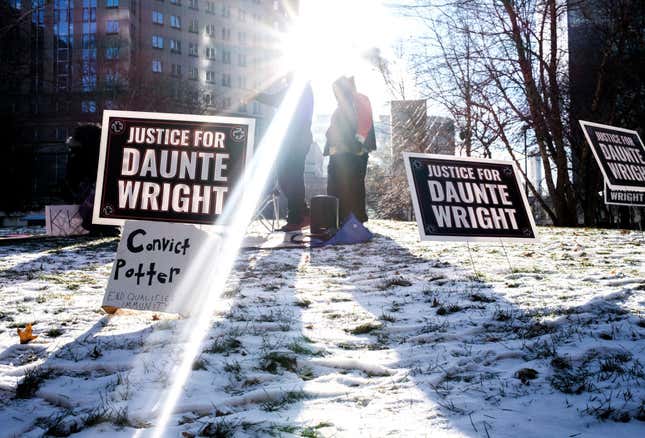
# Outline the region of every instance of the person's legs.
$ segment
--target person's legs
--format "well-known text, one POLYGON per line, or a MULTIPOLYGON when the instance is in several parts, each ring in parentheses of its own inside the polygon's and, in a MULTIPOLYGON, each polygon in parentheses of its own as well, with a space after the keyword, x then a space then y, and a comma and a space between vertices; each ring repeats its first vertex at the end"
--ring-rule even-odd
POLYGON ((288 212, 288 216, 287 220, 288 224, 301 224, 307 212, 307 208, 305 198, 304 173, 304 169, 306 153, 301 150, 288 151, 280 162, 278 170, 278 182, 287 200, 288 212))
POLYGON ((364 154, 357 157, 357 182, 356 180, 357 194, 354 212, 358 220, 365 223, 368 219, 366 211, 366 197, 365 180, 367 168, 367 165, 369 154, 364 154))
POLYGON ((352 211, 352 207, 354 203, 353 197, 355 196, 354 191, 353 162, 353 158, 352 154, 338 154, 330 157, 330 168, 333 168, 333 173, 328 175, 334 190, 327 193, 339 199, 339 219, 342 223, 352 211))

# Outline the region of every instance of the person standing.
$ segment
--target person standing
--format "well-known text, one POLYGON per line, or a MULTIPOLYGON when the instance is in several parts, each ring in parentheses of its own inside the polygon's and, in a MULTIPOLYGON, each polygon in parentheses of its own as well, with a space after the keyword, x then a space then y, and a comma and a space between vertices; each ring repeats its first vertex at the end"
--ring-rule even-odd
POLYGON ((326 133, 326 142, 324 154, 329 156, 327 194, 339 198, 339 219, 344 222, 351 213, 361 222, 366 222, 368 218, 365 205, 365 178, 369 153, 376 149, 376 144, 371 105, 368 97, 357 92, 353 77, 343 77, 336 80, 332 86, 337 103, 337 107, 332 116, 329 128, 326 133))
POLYGON ((96 182, 99 162, 101 131, 99 126, 91 124, 83 124, 76 127, 72 137, 68 138, 66 142, 69 156, 67 166, 67 188, 74 202, 80 204, 79 213, 82 220, 82 227, 89 231, 90 235, 105 236, 115 236, 119 234, 119 227, 93 224, 93 211, 96 182))
MULTIPOLYGON (((288 213, 286 225, 282 227, 280 231, 293 232, 309 226, 310 222, 309 210, 305 198, 304 170, 306 157, 313 141, 311 130, 314 100, 311 84, 307 81, 302 91, 284 138, 277 160, 277 173, 278 183, 287 200, 288 213)), ((293 75, 291 74, 282 79, 281 89, 273 94, 260 93, 255 97, 259 102, 276 107, 280 105, 293 81, 293 75)))

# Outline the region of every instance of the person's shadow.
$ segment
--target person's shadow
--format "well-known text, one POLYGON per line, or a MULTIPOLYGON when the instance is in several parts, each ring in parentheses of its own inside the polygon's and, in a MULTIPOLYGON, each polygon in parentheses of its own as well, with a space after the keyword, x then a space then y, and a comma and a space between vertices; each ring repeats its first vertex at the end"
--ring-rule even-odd
MULTIPOLYGON (((455 430, 466 436, 496 436, 505 420, 530 424, 530 413, 512 404, 515 397, 524 397, 539 389, 544 396, 547 375, 561 376, 562 389, 576 395, 582 382, 575 382, 575 360, 566 355, 566 341, 559 323, 595 305, 603 305, 606 314, 623 315, 620 296, 609 305, 603 300, 571 308, 544 324, 540 319, 550 308, 523 309, 497 294, 484 274, 474 274, 467 260, 454 255, 451 244, 416 244, 416 237, 406 230, 403 244, 381 233, 366 244, 309 249, 258 250, 242 252, 204 343, 184 387, 166 436, 246 432, 255 435, 335 433, 351 437, 361 433, 404 436, 423 430, 431 437, 435 431, 455 430), (400 412, 407 421, 393 421, 400 412), (307 426, 308 417, 317 420, 307 426)), ((50 372, 33 388, 24 388, 25 393, 50 403, 49 410, 28 421, 20 431, 35 430, 52 433, 113 431, 115 427, 134 432, 138 428, 150 430, 150 418, 139 409, 167 387, 174 377, 171 373, 184 341, 173 337, 187 321, 171 320, 151 321, 147 312, 102 317, 88 330, 45 357, 37 345, 11 347, 0 354, 1 365, 27 356, 29 350, 43 361, 38 368, 50 372), (101 330, 109 323, 113 335, 101 330)), ((13 399, 4 406, 2 416, 15 414, 29 399, 13 399)), ((539 274, 517 271, 505 277, 510 282, 515 276, 539 274)), ((489 263, 505 263, 499 253, 489 263)), ((546 403, 561 399, 545 395, 546 403)), ((475 252, 476 265, 485 263, 475 252)))

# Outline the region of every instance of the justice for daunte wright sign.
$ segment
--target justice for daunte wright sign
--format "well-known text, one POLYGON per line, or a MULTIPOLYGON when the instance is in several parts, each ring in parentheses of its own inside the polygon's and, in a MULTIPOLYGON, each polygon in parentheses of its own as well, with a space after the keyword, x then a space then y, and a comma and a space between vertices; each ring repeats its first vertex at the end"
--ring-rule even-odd
POLYGON ((636 131, 605 125, 580 120, 579 122, 589 145, 604 176, 606 183, 611 190, 619 190, 645 192, 645 148, 641 139, 636 131))
POLYGON ((198 229, 194 225, 165 223, 144 221, 126 221, 102 304, 104 308, 125 308, 129 309, 185 313, 189 309, 190 296, 193 290, 188 273, 190 266, 194 263, 200 247, 208 237, 207 233, 198 229))
POLYGON ((252 152, 254 133, 254 123, 252 119, 224 117, 114 111, 104 111, 100 155, 93 215, 93 223, 119 225, 128 219, 205 224, 213 224, 223 210, 226 200, 239 180, 252 152))
POLYGON ((509 240, 524 240, 537 238, 535 226, 528 203, 519 183, 515 167, 509 162, 439 155, 404 153, 404 160, 421 240, 449 240, 484 241, 504 239, 509 240))
POLYGON ((618 190, 610 190, 605 183, 604 200, 606 205, 619 205, 637 207, 645 207, 645 192, 618 190))

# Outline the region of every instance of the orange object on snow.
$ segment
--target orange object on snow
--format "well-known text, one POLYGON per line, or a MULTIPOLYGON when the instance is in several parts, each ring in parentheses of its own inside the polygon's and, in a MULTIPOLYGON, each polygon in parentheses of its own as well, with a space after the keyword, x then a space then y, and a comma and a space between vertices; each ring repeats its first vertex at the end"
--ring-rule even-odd
POLYGON ((37 338, 39 336, 34 336, 32 333, 32 324, 30 323, 25 326, 24 330, 17 329, 20 341, 20 344, 26 344, 37 338))

